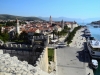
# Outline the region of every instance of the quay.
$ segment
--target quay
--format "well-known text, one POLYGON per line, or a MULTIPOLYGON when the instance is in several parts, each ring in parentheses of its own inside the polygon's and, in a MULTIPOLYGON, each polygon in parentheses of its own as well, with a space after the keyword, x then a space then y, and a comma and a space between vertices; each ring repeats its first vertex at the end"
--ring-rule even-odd
POLYGON ((81 32, 84 31, 84 28, 81 28, 80 30, 76 32, 75 37, 73 39, 72 44, 71 42, 70 47, 60 48, 55 49, 56 51, 56 75, 89 75, 90 72, 90 75, 94 75, 93 72, 94 71, 90 68, 92 67, 89 67, 90 58, 89 53, 86 53, 85 50, 87 50, 85 37, 84 37, 81 35, 85 33, 81 32), (75 41, 77 44, 78 45, 75 45, 75 41))

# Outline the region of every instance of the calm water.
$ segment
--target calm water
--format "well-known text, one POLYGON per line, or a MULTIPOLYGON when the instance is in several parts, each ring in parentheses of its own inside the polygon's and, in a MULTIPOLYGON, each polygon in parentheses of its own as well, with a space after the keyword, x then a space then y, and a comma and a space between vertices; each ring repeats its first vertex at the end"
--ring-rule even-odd
MULTIPOLYGON (((94 27, 90 25, 86 25, 89 29, 91 33, 92 36, 96 39, 100 41, 100 27, 98 28, 94 28, 94 27)), ((100 75, 100 60, 98 60, 98 69, 94 70, 94 75, 100 75)))
POLYGON ((98 40, 100 41, 100 28, 95 28, 92 26, 88 25, 88 27, 90 31, 92 36, 98 40))
POLYGON ((100 60, 98 60, 98 65, 99 63, 98 68, 99 69, 94 70, 94 75, 100 75, 100 60))

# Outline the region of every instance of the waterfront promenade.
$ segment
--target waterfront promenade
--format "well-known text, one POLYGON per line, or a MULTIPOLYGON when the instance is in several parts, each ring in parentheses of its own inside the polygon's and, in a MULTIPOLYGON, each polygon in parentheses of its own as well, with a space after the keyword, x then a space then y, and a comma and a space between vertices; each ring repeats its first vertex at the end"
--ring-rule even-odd
POLYGON ((86 43, 85 37, 83 37, 84 32, 83 34, 84 28, 83 28, 78 31, 77 32, 75 35, 75 37, 73 39, 72 44, 71 42, 70 47, 60 48, 56 49, 56 56, 57 54, 56 63, 56 75, 88 75, 90 72, 90 75, 93 75, 93 70, 89 67, 88 63, 90 62, 90 58, 89 54, 84 51, 87 50, 86 45, 85 47, 86 43))
POLYGON ((57 74, 55 75, 85 75, 85 63, 83 63, 84 59, 84 55, 82 51, 80 50, 82 49, 75 48, 68 47, 64 48, 60 48, 56 50, 57 60, 57 66, 56 64, 57 68, 57 74), (81 58, 82 53, 83 55, 81 58))

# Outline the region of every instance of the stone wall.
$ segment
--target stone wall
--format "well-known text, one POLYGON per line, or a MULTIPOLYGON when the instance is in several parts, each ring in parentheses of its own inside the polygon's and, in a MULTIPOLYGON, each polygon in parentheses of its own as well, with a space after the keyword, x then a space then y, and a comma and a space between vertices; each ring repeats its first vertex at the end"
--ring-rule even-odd
MULTIPOLYGON (((50 74, 46 72, 45 73, 42 69, 41 71, 41 68, 37 66, 35 67, 29 64, 27 63, 29 62, 23 61, 18 60, 18 58, 16 56, 12 57, 11 58, 9 54, 3 54, 3 50, 0 50, 0 75, 53 75, 55 74, 50 74)), ((46 63, 44 66, 45 68, 46 63)), ((43 68, 42 64, 41 67, 43 68)))
POLYGON ((40 56, 36 62, 36 66, 40 67, 43 71, 48 72, 48 48, 47 47, 45 48, 44 49, 40 56))
POLYGON ((4 48, 11 49, 25 49, 23 50, 28 49, 32 49, 32 45, 19 44, 4 44, 4 48))
POLYGON ((57 59, 56 54, 56 49, 54 49, 54 63, 56 63, 56 57, 57 59))

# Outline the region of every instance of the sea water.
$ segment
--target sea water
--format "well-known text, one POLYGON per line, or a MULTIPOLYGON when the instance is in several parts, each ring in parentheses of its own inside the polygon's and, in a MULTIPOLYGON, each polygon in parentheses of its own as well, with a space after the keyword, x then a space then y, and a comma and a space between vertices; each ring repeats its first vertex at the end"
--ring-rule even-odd
POLYGON ((100 28, 99 27, 97 28, 92 27, 94 26, 88 25, 87 26, 90 31, 91 35, 92 36, 96 39, 100 41, 100 28))

